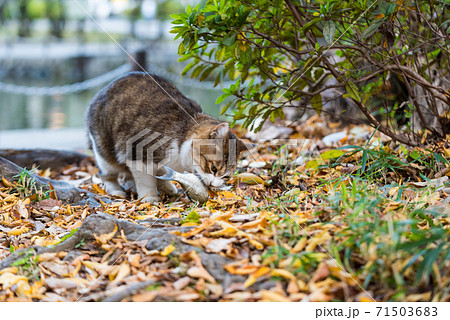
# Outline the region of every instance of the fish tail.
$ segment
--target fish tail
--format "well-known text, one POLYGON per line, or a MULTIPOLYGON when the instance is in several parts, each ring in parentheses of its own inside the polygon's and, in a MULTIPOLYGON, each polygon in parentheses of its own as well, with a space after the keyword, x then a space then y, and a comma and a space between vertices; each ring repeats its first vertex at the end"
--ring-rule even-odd
POLYGON ((154 176, 158 179, 165 180, 174 180, 175 176, 175 171, 170 168, 166 166, 163 166, 166 172, 167 173, 162 176, 154 176))

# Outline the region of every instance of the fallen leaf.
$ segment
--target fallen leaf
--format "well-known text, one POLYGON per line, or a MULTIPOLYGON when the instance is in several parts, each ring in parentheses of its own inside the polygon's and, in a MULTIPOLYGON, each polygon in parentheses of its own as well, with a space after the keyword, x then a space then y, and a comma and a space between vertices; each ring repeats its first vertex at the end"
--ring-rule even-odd
POLYGON ((3 290, 5 290, 9 288, 13 285, 18 283, 20 281, 26 281, 27 283, 28 279, 26 277, 9 272, 6 272, 0 275, 0 283, 3 287, 3 290))
POLYGON ((313 282, 315 282, 323 279, 329 276, 330 274, 327 263, 323 262, 321 262, 317 268, 311 280, 313 282))
POLYGON ((268 290, 262 290, 262 301, 269 302, 290 302, 290 299, 277 292, 273 292, 268 290))
POLYGON ((134 295, 131 299, 134 302, 150 302, 154 300, 157 295, 157 292, 144 292, 146 293, 142 293, 134 295))
POLYGON ((206 246, 207 252, 210 252, 217 253, 221 251, 225 251, 229 249, 231 246, 230 244, 234 242, 237 239, 233 238, 228 238, 230 239, 215 239, 210 241, 206 246))
POLYGON ((184 289, 187 285, 189 285, 191 278, 189 277, 183 277, 174 282, 172 285, 176 290, 180 290, 184 289))
POLYGON ((171 244, 167 246, 166 246, 161 253, 162 256, 166 256, 173 252, 176 248, 171 244))
POLYGON ((110 286, 113 286, 117 284, 130 274, 131 268, 130 270, 130 265, 125 260, 120 266, 117 274, 113 281, 110 284, 110 286))
POLYGON ((202 267, 195 266, 190 268, 187 271, 187 275, 191 276, 189 277, 199 278, 203 279, 212 283, 216 283, 216 280, 202 267))
POLYGON ((263 185, 270 185, 260 177, 252 173, 250 173, 244 172, 246 173, 241 173, 236 176, 237 180, 242 183, 245 183, 249 185, 256 185, 254 184, 263 185))

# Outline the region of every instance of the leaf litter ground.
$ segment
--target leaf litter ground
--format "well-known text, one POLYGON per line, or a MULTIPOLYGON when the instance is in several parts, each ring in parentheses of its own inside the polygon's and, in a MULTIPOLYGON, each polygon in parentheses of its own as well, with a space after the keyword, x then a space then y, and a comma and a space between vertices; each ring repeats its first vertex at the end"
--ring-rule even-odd
MULTIPOLYGON (((0 259, 4 260, 14 252, 18 258, 0 270, 0 301, 343 301, 450 301, 449 182, 449 150, 445 143, 434 143, 422 148, 412 148, 396 144, 368 127, 356 126, 343 129, 335 125, 325 126, 320 117, 313 117, 303 128, 293 128, 290 140, 272 139, 259 145, 258 153, 247 154, 239 163, 239 171, 229 182, 226 190, 217 191, 205 205, 194 204, 184 195, 172 198, 165 197, 163 204, 156 206, 136 200, 132 201, 119 200, 93 208, 64 204, 51 193, 37 194, 31 189, 32 181, 26 181, 26 175, 15 181, 4 180, 0 184, 0 259), (76 237, 87 218, 102 215, 114 218, 112 229, 84 238, 76 237), (150 230, 159 230, 160 237, 141 239, 126 233, 120 223, 150 230), (72 246, 47 251, 30 250, 36 247, 57 248, 71 239, 76 239, 72 246)), ((91 160, 59 171, 37 170, 40 175, 67 182, 106 197, 98 179, 96 166, 91 160)))

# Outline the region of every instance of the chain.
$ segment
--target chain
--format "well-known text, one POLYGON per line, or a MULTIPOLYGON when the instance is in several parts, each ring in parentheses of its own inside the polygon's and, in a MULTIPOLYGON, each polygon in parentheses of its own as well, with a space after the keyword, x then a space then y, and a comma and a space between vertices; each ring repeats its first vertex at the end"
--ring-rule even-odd
POLYGON ((67 84, 62 86, 44 87, 22 86, 8 83, 0 82, 0 91, 11 93, 19 95, 40 96, 45 96, 64 95, 73 93, 77 93, 83 91, 97 87, 111 81, 119 76, 124 73, 130 70, 130 66, 127 62, 127 64, 122 65, 115 69, 99 76, 84 81, 71 84, 67 84))
MULTIPOLYGON (((0 82, 0 91, 19 95, 38 96, 50 96, 72 94, 98 87, 111 81, 131 69, 131 65, 127 63, 113 70, 94 78, 72 84, 68 84, 61 86, 45 87, 25 86, 8 83, 0 82)), ((172 82, 199 89, 218 90, 222 87, 228 87, 235 82, 233 81, 226 81, 221 83, 219 87, 215 87, 213 81, 207 81, 201 82, 189 78, 183 79, 177 74, 168 71, 154 64, 150 64, 148 68, 150 72, 158 75, 172 82)))

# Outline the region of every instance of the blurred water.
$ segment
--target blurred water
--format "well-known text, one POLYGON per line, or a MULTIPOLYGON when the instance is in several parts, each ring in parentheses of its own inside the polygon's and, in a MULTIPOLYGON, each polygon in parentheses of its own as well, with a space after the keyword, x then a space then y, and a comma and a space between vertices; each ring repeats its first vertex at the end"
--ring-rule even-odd
MULTIPOLYGON (((55 96, 26 96, 0 92, 0 130, 23 129, 31 128, 35 129, 48 128, 54 129, 67 128, 80 128, 84 126, 84 114, 90 100, 101 87, 97 87, 93 89, 74 94, 55 96)), ((109 71, 126 62, 126 58, 94 58, 89 61, 84 75, 76 74, 79 67, 73 60, 65 61, 55 61, 48 65, 36 65, 29 62, 11 62, 16 64, 13 68, 0 65, 0 81, 21 85, 36 86, 49 86, 69 84, 85 78, 91 78, 109 71)), ((221 94, 219 89, 202 89, 185 86, 180 82, 175 84, 185 95, 199 103, 206 113, 218 117, 220 112, 219 107, 215 105, 216 98, 221 94)), ((152 58, 152 64, 157 60, 162 68, 173 66, 177 57, 173 55, 159 59, 152 58)))

